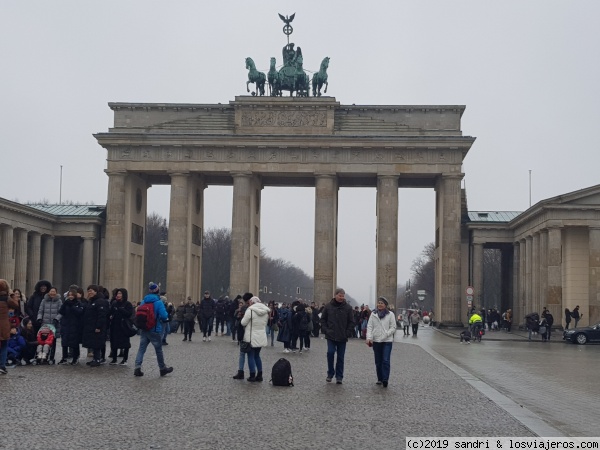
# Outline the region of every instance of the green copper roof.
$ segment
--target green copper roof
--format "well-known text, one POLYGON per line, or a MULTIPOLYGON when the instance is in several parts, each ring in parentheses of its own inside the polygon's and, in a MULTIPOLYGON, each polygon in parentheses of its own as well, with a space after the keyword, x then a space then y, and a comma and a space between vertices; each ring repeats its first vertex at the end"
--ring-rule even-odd
POLYGON ((486 222, 507 223, 517 217, 522 212, 516 211, 468 211, 469 222, 486 222))
POLYGON ((52 215, 59 216, 99 216, 105 211, 106 207, 103 205, 62 205, 40 204, 28 204, 27 206, 52 215))

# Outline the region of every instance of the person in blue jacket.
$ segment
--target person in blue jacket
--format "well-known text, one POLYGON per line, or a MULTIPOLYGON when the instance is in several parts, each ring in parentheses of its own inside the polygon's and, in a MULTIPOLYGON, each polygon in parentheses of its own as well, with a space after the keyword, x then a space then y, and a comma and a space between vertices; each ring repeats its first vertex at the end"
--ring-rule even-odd
POLYGON ((153 345, 155 350, 158 364, 160 371, 160 376, 165 376, 173 371, 173 367, 167 367, 164 361, 162 346, 162 323, 168 321, 168 314, 164 305, 159 296, 159 286, 152 282, 149 282, 149 293, 145 296, 140 305, 141 306, 148 303, 154 303, 154 315, 156 319, 156 324, 151 330, 144 330, 140 329, 140 344, 135 363, 134 376, 139 377, 143 376, 142 368, 143 358, 149 343, 153 345))

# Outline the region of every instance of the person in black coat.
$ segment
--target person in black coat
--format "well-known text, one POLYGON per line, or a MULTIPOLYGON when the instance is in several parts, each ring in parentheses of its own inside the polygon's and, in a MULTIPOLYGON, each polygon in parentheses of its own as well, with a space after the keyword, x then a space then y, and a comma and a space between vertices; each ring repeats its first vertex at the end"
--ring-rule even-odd
POLYGON ((92 349, 93 353, 93 360, 87 364, 95 368, 101 364, 102 354, 102 349, 105 348, 105 339, 107 330, 109 310, 109 303, 99 292, 99 287, 96 285, 91 285, 87 287, 88 303, 83 316, 83 331, 82 342, 84 347, 92 349))
POLYGON ((33 294, 29 297, 26 303, 25 307, 26 313, 33 322, 34 328, 37 333, 41 325, 37 323, 37 318, 39 310, 41 303, 45 296, 49 292, 52 285, 49 281, 45 280, 40 280, 35 285, 33 294))
POLYGON ((122 288, 116 290, 115 295, 110 304, 110 340, 112 359, 110 363, 112 365, 117 364, 117 356, 119 350, 123 349, 123 358, 119 365, 127 365, 128 354, 131 347, 130 338, 126 331, 126 322, 130 321, 134 310, 133 306, 128 300, 128 293, 126 289, 122 288))
POLYGON ((72 358, 71 365, 77 365, 80 354, 80 345, 82 337, 82 333, 84 306, 77 297, 77 289, 70 289, 65 300, 61 306, 59 312, 61 315, 61 334, 62 358, 58 364, 66 364, 68 355, 69 347, 72 352, 72 358))
POLYGON ((196 315, 196 306, 192 302, 191 297, 187 297, 187 302, 184 306, 183 317, 183 325, 184 337, 183 341, 187 341, 191 342, 194 327, 194 323, 196 315))
POLYGON ((203 334, 203 341, 211 341, 211 335, 213 327, 214 316, 215 312, 215 301, 211 296, 209 291, 204 292, 204 297, 200 303, 199 308, 197 312, 201 330, 203 334))

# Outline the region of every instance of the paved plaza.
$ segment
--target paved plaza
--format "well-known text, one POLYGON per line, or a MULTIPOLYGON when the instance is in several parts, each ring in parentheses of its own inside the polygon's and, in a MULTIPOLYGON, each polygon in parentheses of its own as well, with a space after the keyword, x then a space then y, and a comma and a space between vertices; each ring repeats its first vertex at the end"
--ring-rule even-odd
POLYGON ((214 337, 211 343, 203 343, 196 332, 193 343, 181 342, 182 334, 171 335, 165 351, 166 361, 176 369, 168 377, 160 377, 152 348, 147 351, 142 379, 133 377, 133 361, 139 339, 134 338, 130 366, 74 367, 68 366, 16 367, 0 379, 4 417, 13 437, 4 431, 0 448, 170 449, 175 448, 205 449, 404 448, 405 436, 597 436, 587 412, 598 395, 597 378, 600 346, 576 346, 568 344, 497 340, 492 336, 480 344, 460 345, 452 331, 441 332, 425 326, 416 338, 397 335, 392 356, 392 373, 388 389, 376 386, 372 352, 361 339, 348 342, 344 385, 326 383, 326 341, 313 338, 310 353, 284 355, 280 345, 264 348, 262 353, 266 382, 260 383, 232 380, 237 369, 238 347, 229 337, 214 337), (291 361, 296 387, 273 387, 267 382, 273 362, 284 356, 291 361))

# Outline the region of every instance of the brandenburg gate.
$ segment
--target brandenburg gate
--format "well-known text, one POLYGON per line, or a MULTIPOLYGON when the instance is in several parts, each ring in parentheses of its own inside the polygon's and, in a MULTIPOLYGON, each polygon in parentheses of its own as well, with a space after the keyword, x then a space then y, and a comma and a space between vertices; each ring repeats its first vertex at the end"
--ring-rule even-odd
POLYGON ((445 325, 461 324, 461 198, 462 162, 474 141, 473 137, 463 136, 460 123, 465 106, 340 105, 333 97, 240 96, 227 104, 161 104, 109 103, 114 115, 114 127, 94 136, 107 151, 108 196, 104 257, 104 284, 111 287, 125 286, 131 289, 131 298, 141 298, 144 289, 143 268, 147 189, 153 185, 171 185, 167 281, 169 299, 178 302, 188 296, 199 299, 201 279, 204 189, 210 185, 233 185, 233 201, 230 293, 258 292, 261 227, 261 189, 266 186, 309 186, 315 188, 314 299, 319 302, 330 300, 336 287, 337 267, 337 204, 339 187, 375 187, 377 191, 376 296, 386 296, 393 304, 397 293, 398 214, 412 214, 398 209, 399 188, 435 188, 435 226, 436 320, 445 325))

